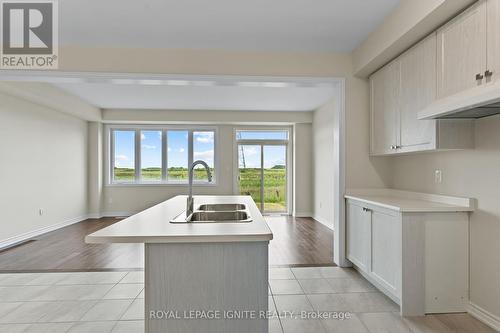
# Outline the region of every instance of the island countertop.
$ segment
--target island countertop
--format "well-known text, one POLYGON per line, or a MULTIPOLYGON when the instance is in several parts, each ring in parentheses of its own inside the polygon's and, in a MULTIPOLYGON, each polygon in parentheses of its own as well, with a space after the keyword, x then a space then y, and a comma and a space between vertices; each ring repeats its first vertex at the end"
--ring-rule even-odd
POLYGON ((245 242, 268 241, 273 238, 273 234, 254 202, 250 196, 193 196, 195 208, 203 204, 226 203, 242 203, 246 205, 252 218, 252 222, 244 223, 169 223, 186 209, 186 195, 180 195, 163 202, 114 224, 86 236, 85 241, 89 243, 196 243, 219 242, 245 242))

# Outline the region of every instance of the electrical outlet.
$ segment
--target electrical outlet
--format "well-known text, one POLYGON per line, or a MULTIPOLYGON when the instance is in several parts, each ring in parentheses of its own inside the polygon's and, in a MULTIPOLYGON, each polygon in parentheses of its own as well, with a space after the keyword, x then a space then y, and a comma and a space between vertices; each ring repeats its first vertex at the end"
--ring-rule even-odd
POLYGON ((39 216, 43 216, 44 214, 44 210, 41 208, 39 208, 39 216))
POLYGON ((440 170, 435 170, 435 183, 437 184, 441 184, 442 182, 442 171, 440 170))

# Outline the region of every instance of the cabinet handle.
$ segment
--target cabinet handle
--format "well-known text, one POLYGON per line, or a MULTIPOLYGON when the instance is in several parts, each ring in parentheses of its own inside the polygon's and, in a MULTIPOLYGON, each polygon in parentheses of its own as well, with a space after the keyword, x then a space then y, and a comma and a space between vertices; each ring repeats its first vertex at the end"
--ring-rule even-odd
POLYGON ((488 78, 492 76, 493 76, 493 72, 489 70, 486 70, 484 74, 485 77, 488 78))
POLYGON ((475 80, 481 80, 485 77, 480 73, 477 73, 475 78, 477 79, 475 80))
POLYGON ((391 151, 392 150, 396 149, 396 146, 392 145, 390 147, 391 151))
POLYGON ((401 149, 403 147, 399 145, 398 145, 394 147, 397 149, 401 149))

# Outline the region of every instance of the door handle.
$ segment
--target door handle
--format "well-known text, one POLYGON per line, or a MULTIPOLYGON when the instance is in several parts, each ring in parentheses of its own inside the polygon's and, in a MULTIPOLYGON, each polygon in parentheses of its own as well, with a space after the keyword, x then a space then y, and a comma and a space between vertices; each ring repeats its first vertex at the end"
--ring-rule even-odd
POLYGON ((489 70, 486 70, 484 74, 485 77, 488 78, 492 76, 493 76, 493 72, 489 70))
POLYGON ((482 80, 484 77, 481 73, 477 73, 479 74, 476 74, 475 78, 478 82, 478 80, 482 80))

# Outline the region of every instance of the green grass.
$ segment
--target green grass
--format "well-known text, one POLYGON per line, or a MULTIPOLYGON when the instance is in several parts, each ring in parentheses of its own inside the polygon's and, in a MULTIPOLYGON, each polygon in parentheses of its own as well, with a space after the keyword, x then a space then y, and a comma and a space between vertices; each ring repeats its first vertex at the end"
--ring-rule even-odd
MULTIPOLYGON (((269 169, 264 169, 264 203, 266 211, 284 211, 286 208, 286 171, 284 167, 276 167, 269 169)), ((251 195, 255 202, 259 203, 261 199, 260 186, 260 169, 248 168, 244 169, 240 169, 240 193, 244 195, 251 195)), ((114 180, 123 182, 130 181, 134 181, 134 170, 129 168, 114 168, 114 180)), ((145 168, 141 170, 142 181, 157 181, 161 180, 161 168, 145 168)), ((188 172, 186 168, 168 168, 168 180, 187 180, 188 172)), ((206 174, 204 169, 195 169, 194 178, 198 180, 206 179, 206 174)))

